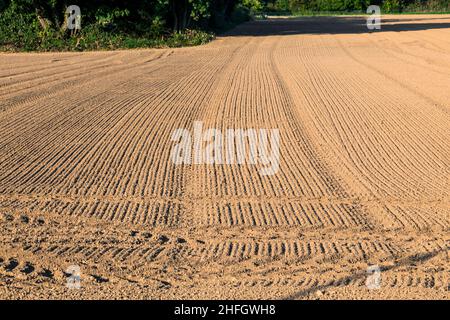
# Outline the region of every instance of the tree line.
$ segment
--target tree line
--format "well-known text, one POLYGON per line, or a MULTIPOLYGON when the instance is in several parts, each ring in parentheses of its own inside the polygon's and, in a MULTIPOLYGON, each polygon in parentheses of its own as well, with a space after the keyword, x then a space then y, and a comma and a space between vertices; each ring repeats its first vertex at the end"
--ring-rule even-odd
POLYGON ((44 50, 88 50, 145 47, 197 45, 208 42, 213 36, 215 32, 226 29, 260 14, 275 13, 300 14, 319 12, 364 12, 370 4, 380 5, 383 12, 422 11, 449 11, 450 0, 94 0, 0 0, 0 50, 44 50), (78 6, 81 11, 81 31, 75 32, 68 30, 68 20, 67 8, 72 5, 78 6))
POLYGON ((307 12, 365 12, 368 6, 373 5, 379 5, 384 13, 418 12, 446 12, 450 11, 450 0, 263 0, 262 3, 267 12, 284 12, 297 14, 307 12))
POLYGON ((50 28, 56 29, 65 28, 66 8, 70 5, 77 5, 81 8, 83 24, 96 24, 106 29, 140 33, 151 32, 155 34, 170 31, 179 32, 189 28, 214 29, 219 29, 231 21, 239 21, 248 19, 251 14, 261 11, 279 11, 293 13, 300 13, 304 11, 363 11, 371 4, 380 5, 386 12, 416 10, 428 11, 439 10, 445 10, 449 8, 450 0, 94 0, 0 0, 0 15, 11 13, 15 14, 19 20, 26 16, 33 18, 38 22, 41 29, 46 30, 50 28))

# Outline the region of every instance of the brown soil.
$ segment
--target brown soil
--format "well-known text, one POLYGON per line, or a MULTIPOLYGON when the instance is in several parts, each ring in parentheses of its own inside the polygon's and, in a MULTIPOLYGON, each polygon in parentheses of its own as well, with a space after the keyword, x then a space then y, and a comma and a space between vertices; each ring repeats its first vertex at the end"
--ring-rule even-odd
POLYGON ((296 299, 401 298, 449 299, 450 141, 450 16, 386 16, 380 32, 368 32, 362 17, 275 19, 248 23, 205 46, 193 48, 83 53, 0 54, 0 298, 132 298, 155 299, 178 298, 292 298, 296 299), (196 119, 211 128, 280 128, 282 142, 280 171, 274 176, 261 176, 253 165, 173 165, 170 160, 172 132, 178 128, 190 128, 196 119), (81 289, 67 289, 65 270, 71 265, 81 266, 81 289), (381 267, 381 288, 372 290, 366 288, 367 268, 373 264, 381 267))

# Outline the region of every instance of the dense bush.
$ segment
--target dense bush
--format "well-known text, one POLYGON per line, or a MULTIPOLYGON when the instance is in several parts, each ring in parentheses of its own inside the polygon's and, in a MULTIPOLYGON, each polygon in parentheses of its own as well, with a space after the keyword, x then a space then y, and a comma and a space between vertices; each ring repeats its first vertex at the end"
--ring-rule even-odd
POLYGON ((9 48, 18 47, 28 50, 33 49, 38 38, 45 37, 45 31, 40 29, 39 24, 34 15, 27 12, 22 12, 15 6, 13 5, 9 7, 4 7, 0 17, 0 43, 1 45, 9 48))
POLYGON ((247 20, 253 12, 259 11, 262 7, 260 0, 95 0, 74 0, 69 2, 65 0, 0 0, 0 50, 83 50, 100 49, 129 48, 153 46, 171 46, 194 45, 206 43, 212 38, 212 31, 247 20), (68 30, 66 9, 70 3, 81 7, 81 22, 82 28, 78 31, 68 30))

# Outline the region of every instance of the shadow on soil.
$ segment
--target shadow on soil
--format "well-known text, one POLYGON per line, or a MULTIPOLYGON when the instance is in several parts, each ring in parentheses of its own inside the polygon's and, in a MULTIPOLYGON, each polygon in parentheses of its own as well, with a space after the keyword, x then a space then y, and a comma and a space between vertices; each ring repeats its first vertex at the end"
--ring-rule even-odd
MULTIPOLYGON (((287 297, 284 299, 291 300, 300 299, 305 297, 319 290, 324 290, 335 287, 342 283, 346 284, 356 280, 361 280, 367 278, 368 273, 364 270, 351 275, 334 280, 330 283, 325 285, 315 286, 309 288, 298 292, 287 297)), ((380 266, 381 272, 389 271, 390 270, 394 270, 403 266, 413 266, 424 263, 440 254, 440 253, 449 251, 447 249, 443 249, 425 253, 414 254, 400 260, 392 266, 380 266)))
POLYGON ((414 31, 436 29, 450 29, 450 22, 440 22, 416 23, 419 21, 424 21, 439 20, 450 21, 450 16, 443 18, 437 18, 397 19, 387 18, 381 20, 381 30, 368 30, 366 22, 367 17, 362 16, 352 17, 310 17, 288 18, 271 18, 267 20, 254 21, 243 24, 221 36, 277 36, 290 35, 313 34, 353 34, 377 32, 397 32, 414 31))

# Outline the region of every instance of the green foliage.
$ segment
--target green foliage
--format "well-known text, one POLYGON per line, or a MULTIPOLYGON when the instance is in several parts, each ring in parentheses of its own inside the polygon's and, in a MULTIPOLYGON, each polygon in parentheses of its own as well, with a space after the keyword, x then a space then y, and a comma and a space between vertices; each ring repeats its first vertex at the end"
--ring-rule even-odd
POLYGON ((151 38, 155 38, 162 34, 164 34, 163 33, 165 29, 165 21, 159 16, 155 16, 157 17, 152 18, 151 23, 149 29, 149 34, 151 38))
POLYGON ((115 8, 111 9, 107 7, 100 7, 95 14, 96 23, 102 27, 108 27, 117 26, 117 19, 119 18, 126 17, 130 15, 130 11, 127 9, 123 9, 115 8))
POLYGON ((383 3, 382 10, 389 13, 398 12, 401 10, 401 1, 399 0, 384 0, 383 3))
POLYGON ((256 13, 262 10, 263 9, 263 5, 260 0, 242 0, 242 6, 248 8, 252 14, 256 13))
POLYGON ((33 49, 35 41, 41 41, 41 38, 46 36, 41 29, 35 15, 31 13, 25 13, 18 10, 17 6, 13 4, 7 8, 7 9, 0 13, 0 44, 6 48, 20 47, 26 50, 33 49))
POLYGON ((410 1, 403 3, 402 10, 404 12, 449 12, 450 10, 450 0, 429 0, 425 1, 417 0, 413 0, 415 1, 410 1))
POLYGON ((273 5, 273 8, 282 11, 290 10, 290 4, 289 0, 276 0, 273 5))
POLYGON ((194 21, 199 21, 202 19, 211 17, 210 16, 210 4, 208 0, 189 0, 189 4, 190 3, 192 7, 191 11, 190 16, 194 21))
POLYGON ((214 38, 214 35, 211 33, 195 30, 190 30, 188 29, 183 32, 172 34, 165 42, 167 46, 171 47, 192 46, 206 44, 214 38))
POLYGON ((248 20, 249 10, 240 8, 236 12, 234 8, 241 7, 241 1, 246 1, 246 5, 256 9, 261 8, 258 0, 95 0, 78 0, 73 3, 81 7, 82 21, 82 29, 75 31, 67 29, 67 22, 66 10, 68 2, 64 0, 0 0, 0 50, 22 51, 83 50, 95 50, 125 48, 154 47, 174 47, 205 44, 213 38, 212 27, 220 28, 232 21, 238 15, 246 15, 242 20, 248 20), (213 24, 213 15, 220 11, 223 17, 222 23, 217 25, 213 24))

